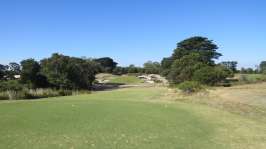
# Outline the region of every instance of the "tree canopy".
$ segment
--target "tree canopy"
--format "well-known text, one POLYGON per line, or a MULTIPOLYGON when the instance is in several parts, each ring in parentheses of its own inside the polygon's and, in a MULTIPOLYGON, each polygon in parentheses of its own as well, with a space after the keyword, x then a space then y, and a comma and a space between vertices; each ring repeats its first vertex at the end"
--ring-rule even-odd
POLYGON ((262 61, 259 66, 260 68, 260 72, 262 73, 266 73, 266 61, 262 61))
POLYGON ((144 68, 146 74, 159 74, 161 70, 161 64, 159 62, 155 62, 149 61, 143 64, 144 68))
POLYGON ((7 67, 7 66, 0 64, 0 80, 3 80, 5 75, 6 75, 7 67))
POLYGON ((237 72, 237 63, 238 65, 237 61, 223 61, 225 62, 221 62, 220 64, 230 70, 234 72, 237 72))
POLYGON ((113 71, 116 67, 118 63, 113 60, 112 58, 108 57, 102 57, 104 58, 100 58, 93 60, 96 62, 100 64, 102 68, 102 71, 108 73, 112 73, 113 71))
POLYGON ((196 36, 197 37, 192 37, 179 42, 171 57, 164 58, 161 63, 162 69, 162 75, 166 76, 169 81, 174 84, 181 83, 185 81, 197 81, 204 84, 213 85, 224 80, 229 74, 225 67, 219 66, 216 65, 214 60, 219 58, 222 54, 217 51, 218 47, 213 41, 208 39, 208 38, 196 36), (207 79, 211 79, 211 83, 209 80, 207 79))
POLYGON ((27 59, 22 61, 21 62, 21 68, 22 66, 21 75, 21 82, 25 84, 28 84, 30 88, 46 87, 44 86, 48 85, 46 83, 46 77, 44 76, 40 73, 41 67, 39 63, 33 59, 27 59))
POLYGON ((179 59, 183 57, 192 53, 197 53, 200 55, 201 61, 207 64, 214 64, 214 59, 218 59, 222 54, 217 52, 218 47, 217 45, 213 43, 213 41, 205 37, 195 36, 197 37, 192 37, 184 40, 178 43, 177 42, 177 47, 174 51, 173 55, 172 56, 173 59, 179 59))
POLYGON ((97 70, 95 67, 96 65, 92 61, 79 58, 71 57, 55 53, 49 58, 48 58, 41 60, 41 64, 42 72, 47 78, 48 82, 53 86, 57 88, 78 89, 82 89, 89 88, 94 80, 97 70))

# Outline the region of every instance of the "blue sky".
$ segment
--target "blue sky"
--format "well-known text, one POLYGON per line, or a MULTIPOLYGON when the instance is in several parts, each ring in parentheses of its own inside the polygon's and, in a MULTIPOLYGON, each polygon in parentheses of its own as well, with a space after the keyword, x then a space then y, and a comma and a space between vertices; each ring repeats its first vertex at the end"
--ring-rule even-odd
POLYGON ((100 57, 109 56, 115 59, 119 64, 124 66, 130 64, 141 65, 148 60, 159 61, 164 57, 170 56, 177 42, 192 36, 205 36, 215 41, 220 47, 219 51, 224 55, 220 60, 237 60, 240 66, 253 67, 261 61, 266 59, 266 0, 92 0, 31 0, 0 0, 0 63, 7 63, 13 61, 19 62, 21 60, 27 58, 34 58, 38 60, 42 58, 50 56, 52 53, 57 52, 72 56, 100 57))

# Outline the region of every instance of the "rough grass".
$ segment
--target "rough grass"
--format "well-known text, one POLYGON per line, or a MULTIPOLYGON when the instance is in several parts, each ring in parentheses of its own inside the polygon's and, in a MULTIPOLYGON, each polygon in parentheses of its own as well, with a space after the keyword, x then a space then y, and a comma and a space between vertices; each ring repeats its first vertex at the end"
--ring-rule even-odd
POLYGON ((230 87, 225 87, 210 88, 205 92, 203 92, 189 96, 182 96, 179 92, 179 94, 172 93, 176 101, 184 101, 190 103, 202 104, 217 108, 224 110, 249 118, 259 121, 264 121, 266 124, 266 83, 257 83, 255 84, 251 84, 241 85, 230 87))
POLYGON ((84 95, 53 98, 31 101, 4 101, 0 102, 0 148, 8 149, 13 148, 28 149, 32 148, 47 149, 57 148, 80 149, 86 148, 107 149, 113 148, 118 149, 179 149, 231 149, 261 149, 266 147, 266 128, 265 123, 247 118, 243 116, 212 108, 205 105, 180 102, 174 102, 168 101, 169 96, 166 94, 170 91, 165 88, 130 88, 112 91, 98 92, 88 95, 84 95))

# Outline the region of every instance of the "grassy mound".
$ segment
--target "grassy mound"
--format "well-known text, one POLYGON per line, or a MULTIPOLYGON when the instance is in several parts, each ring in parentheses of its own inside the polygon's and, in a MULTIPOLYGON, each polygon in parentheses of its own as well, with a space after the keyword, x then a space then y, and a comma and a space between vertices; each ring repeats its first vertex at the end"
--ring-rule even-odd
POLYGON ((108 149, 112 148, 125 149, 160 149, 165 148, 169 149, 184 148, 210 149, 229 148, 239 149, 246 148, 264 148, 266 144, 265 141, 266 128, 265 124, 241 116, 218 110, 202 105, 191 104, 180 102, 173 103, 164 101, 168 96, 164 94, 167 92, 167 88, 131 88, 113 91, 99 92, 88 95, 84 95, 54 98, 31 101, 4 101, 0 103, 0 147, 5 149, 14 148, 26 149, 33 148, 47 149, 54 148, 74 148, 83 149, 87 148, 108 149))

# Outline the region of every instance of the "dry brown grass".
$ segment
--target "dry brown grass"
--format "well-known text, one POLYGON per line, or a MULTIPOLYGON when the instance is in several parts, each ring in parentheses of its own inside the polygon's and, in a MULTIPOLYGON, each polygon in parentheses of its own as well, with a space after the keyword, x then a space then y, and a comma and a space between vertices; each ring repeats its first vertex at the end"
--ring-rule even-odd
POLYGON ((207 105, 216 108, 225 110, 234 113, 242 115, 246 117, 258 120, 266 121, 266 83, 259 83, 261 84, 256 84, 242 85, 230 87, 223 87, 211 88, 206 91, 191 95, 185 95, 178 91, 172 90, 168 90, 163 99, 168 100, 166 99, 193 103, 198 104, 198 103, 207 105))

